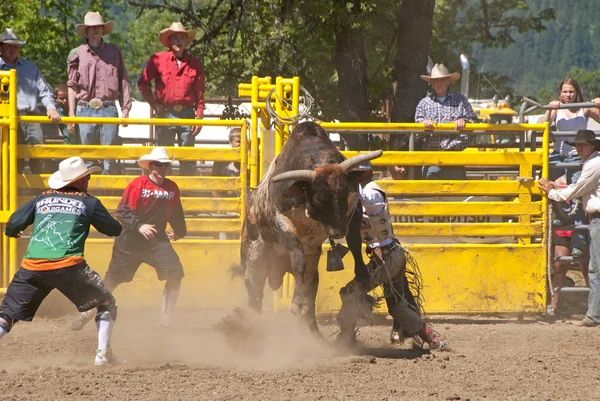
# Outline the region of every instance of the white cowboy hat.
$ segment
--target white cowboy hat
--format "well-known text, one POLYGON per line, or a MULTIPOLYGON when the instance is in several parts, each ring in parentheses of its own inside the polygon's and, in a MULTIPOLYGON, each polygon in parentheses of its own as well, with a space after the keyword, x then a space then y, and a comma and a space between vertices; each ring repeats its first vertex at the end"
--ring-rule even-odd
POLYGON ((172 163, 174 160, 174 156, 173 158, 169 158, 167 151, 165 147, 159 146, 161 147, 156 147, 152 150, 150 154, 144 155, 140 157, 137 162, 139 166, 145 169, 149 169, 150 162, 168 163, 172 163))
POLYGON ((88 168, 82 158, 78 156, 74 156, 60 162, 58 171, 51 175, 48 181, 49 187, 53 189, 59 189, 64 187, 71 183, 92 173, 102 171, 102 168, 96 166, 88 168))
POLYGON ((431 70, 431 76, 425 75, 421 75, 420 78, 427 82, 431 82, 431 80, 444 78, 451 77, 451 83, 459 79, 460 79, 460 73, 450 73, 446 66, 443 64, 435 64, 431 70))
POLYGON ((22 46, 26 45, 27 41, 25 40, 19 40, 19 39, 13 29, 8 28, 4 30, 4 31, 0 37, 0 44, 3 43, 14 44, 18 45, 22 47, 22 46))
POLYGON ((83 24, 78 24, 75 26, 75 30, 78 35, 83 38, 87 38, 86 27, 96 26, 103 25, 104 29, 103 36, 111 33, 114 27, 114 23, 110 21, 105 23, 102 17, 99 12, 89 12, 85 15, 83 24))
POLYGON ((195 36, 195 32, 192 30, 186 30, 181 22, 173 22, 169 28, 163 30, 159 33, 158 37, 160 41, 164 46, 168 48, 170 47, 169 40, 169 36, 174 33, 184 33, 188 36, 185 45, 186 46, 194 40, 195 36))

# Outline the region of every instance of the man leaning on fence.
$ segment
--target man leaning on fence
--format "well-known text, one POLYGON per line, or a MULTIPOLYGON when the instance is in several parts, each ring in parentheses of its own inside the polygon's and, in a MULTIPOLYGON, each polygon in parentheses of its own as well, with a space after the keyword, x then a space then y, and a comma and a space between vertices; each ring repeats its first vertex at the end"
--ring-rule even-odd
MULTIPOLYGON (((464 130, 466 122, 473 123, 479 121, 466 97, 461 94, 450 91, 449 85, 460 78, 460 73, 450 73, 443 64, 436 64, 432 69, 430 76, 421 75, 422 79, 431 84, 434 91, 419 102, 415 114, 415 122, 424 124, 426 130, 432 130, 438 123, 454 123, 456 131, 464 130)), ((424 151, 463 151, 467 146, 469 137, 465 134, 426 134, 422 136, 424 151)), ((443 180, 457 180, 466 179, 466 171, 464 166, 424 166, 423 175, 424 179, 443 180)))
MULTIPOLYGON (((68 83, 69 117, 107 117, 118 118, 118 113, 115 101, 119 101, 123 118, 128 118, 132 103, 127 72, 121 52, 117 46, 105 42, 102 37, 112 32, 114 24, 109 21, 105 23, 101 15, 97 12, 88 12, 85 16, 83 24, 77 24, 74 29, 80 37, 86 38, 86 42, 75 49, 68 58, 68 83)), ((110 124, 82 124, 79 126, 81 145, 119 145, 118 125, 110 124)), ((103 174, 120 174, 118 164, 116 160, 104 160, 103 174)), ((68 124, 68 130, 71 135, 75 134, 75 124, 68 124)))
MULTIPOLYGON (((202 119, 204 114, 204 98, 205 86, 202 62, 184 49, 195 39, 195 32, 191 30, 186 30, 180 22, 175 22, 168 28, 161 31, 159 35, 159 41, 170 50, 153 54, 148 61, 138 81, 138 87, 145 99, 155 111, 156 117, 174 119, 202 119), (155 93, 152 92, 152 80, 155 85, 155 93)), ((180 146, 194 146, 196 137, 201 130, 201 126, 156 126, 156 133, 159 146, 174 146, 176 134, 180 146)), ((196 175, 196 165, 195 161, 180 162, 180 175, 196 175)))
POLYGON ((590 291, 586 316, 583 320, 575 323, 577 326, 592 327, 600 324, 600 158, 597 150, 600 144, 592 130, 578 130, 574 142, 567 142, 570 146, 575 146, 578 154, 583 161, 581 175, 577 182, 558 190, 553 183, 543 178, 539 180, 540 188, 544 190, 550 200, 561 202, 581 198, 585 212, 589 220, 590 246, 589 281, 590 291))
MULTIPOLYGON (((46 81, 35 63, 19 58, 20 48, 26 44, 25 40, 20 40, 12 29, 5 29, 0 38, 0 70, 7 71, 15 68, 18 74, 17 91, 17 111, 19 115, 39 115, 38 100, 42 102, 47 111, 47 116, 54 122, 60 121, 60 116, 56 110, 56 106, 52 89, 46 81)), ((18 143, 32 145, 45 143, 41 123, 20 123, 18 127, 17 138, 18 143)), ((39 174, 44 172, 43 163, 40 159, 31 159, 29 165, 32 173, 39 174)), ((23 161, 19 159, 18 172, 22 171, 24 167, 23 161)))

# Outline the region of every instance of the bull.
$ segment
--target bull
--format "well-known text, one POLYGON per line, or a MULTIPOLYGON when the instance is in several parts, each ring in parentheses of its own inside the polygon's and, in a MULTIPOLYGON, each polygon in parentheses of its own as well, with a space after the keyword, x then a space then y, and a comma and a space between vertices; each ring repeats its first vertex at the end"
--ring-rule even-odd
POLYGON ((249 299, 249 307, 259 312, 262 308, 264 287, 267 280, 271 289, 276 290, 281 288, 286 271, 294 275, 295 285, 291 309, 294 314, 303 316, 311 332, 320 336, 315 314, 315 304, 319 280, 318 265, 323 243, 327 238, 338 239, 345 237, 355 262, 355 274, 362 277, 367 271, 361 253, 360 221, 362 216, 358 193, 358 184, 372 172, 352 170, 359 165, 382 155, 380 150, 358 155, 346 160, 332 142, 323 128, 312 122, 303 122, 294 129, 279 155, 271 164, 260 185, 250 194, 246 208, 246 216, 243 224, 241 246, 241 262, 249 299))

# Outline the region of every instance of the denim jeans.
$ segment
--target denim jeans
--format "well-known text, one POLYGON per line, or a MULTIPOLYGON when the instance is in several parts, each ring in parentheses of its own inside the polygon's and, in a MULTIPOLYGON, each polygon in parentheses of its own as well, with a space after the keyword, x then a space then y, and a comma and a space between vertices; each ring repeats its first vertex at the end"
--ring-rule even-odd
MULTIPOLYGON (((118 134, 119 126, 111 124, 81 124, 79 127, 80 140, 82 145, 120 145, 121 143, 118 134)), ((118 118, 118 114, 116 105, 112 105, 104 106, 97 110, 92 109, 87 106, 78 105, 76 111, 76 117, 107 117, 118 118)), ((120 168, 117 160, 104 160, 103 165, 103 174, 120 174, 120 168)))
MULTIPOLYGON (((37 123, 19 123, 17 130, 17 140, 18 144, 36 145, 44 143, 44 137, 41 124, 37 123)), ((51 173, 51 171, 44 171, 44 162, 40 159, 30 159, 29 162, 30 169, 32 174, 51 173)), ((23 159, 18 159, 17 166, 18 172, 23 172, 25 164, 23 159)))
POLYGON ((589 274, 590 291, 588 301, 588 308, 586 316, 596 323, 600 323, 600 274, 599 270, 600 266, 600 218, 595 218, 589 223, 590 243, 590 251, 589 274))
POLYGON ((461 166, 446 166, 442 167, 438 166, 423 166, 423 179, 432 180, 466 180, 466 171, 465 167, 461 166))
MULTIPOLYGON (((195 146, 195 138, 191 134, 191 126, 156 126, 156 134, 159 146, 174 146, 176 136, 179 138, 177 142, 179 146, 195 146)), ((177 119, 195 119, 195 111, 193 107, 188 107, 178 112, 168 107, 166 114, 160 118, 177 119)), ((186 161, 184 162, 180 162, 180 175, 192 176, 196 174, 196 161, 186 161)))

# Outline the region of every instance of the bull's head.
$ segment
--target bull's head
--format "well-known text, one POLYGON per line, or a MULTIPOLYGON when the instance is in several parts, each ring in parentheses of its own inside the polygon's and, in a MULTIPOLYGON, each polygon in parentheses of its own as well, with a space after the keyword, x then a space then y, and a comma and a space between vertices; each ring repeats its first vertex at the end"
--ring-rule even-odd
POLYGON ((358 184, 372 175, 372 170, 357 170, 356 167, 366 162, 381 156, 383 151, 378 150, 355 156, 340 163, 331 164, 311 170, 295 170, 282 173, 272 178, 271 182, 294 181, 292 185, 283 191, 282 196, 286 198, 296 198, 306 205, 307 216, 323 224, 328 236, 338 239, 346 235, 350 215, 354 210, 357 200, 358 184))

